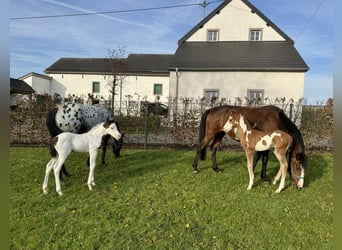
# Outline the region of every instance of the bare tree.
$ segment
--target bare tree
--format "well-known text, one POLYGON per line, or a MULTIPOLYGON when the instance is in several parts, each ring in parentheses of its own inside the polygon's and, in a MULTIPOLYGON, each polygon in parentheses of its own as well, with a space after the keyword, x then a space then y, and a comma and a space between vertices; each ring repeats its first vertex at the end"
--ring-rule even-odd
POLYGON ((126 55, 126 46, 120 46, 116 49, 112 50, 108 49, 108 71, 110 74, 110 76, 108 80, 108 84, 110 88, 111 97, 111 109, 114 115, 114 107, 115 95, 117 95, 117 89, 119 86, 120 90, 120 98, 119 111, 121 114, 121 104, 122 92, 121 94, 122 88, 122 83, 125 76, 125 73, 127 69, 127 65, 125 57, 126 55))

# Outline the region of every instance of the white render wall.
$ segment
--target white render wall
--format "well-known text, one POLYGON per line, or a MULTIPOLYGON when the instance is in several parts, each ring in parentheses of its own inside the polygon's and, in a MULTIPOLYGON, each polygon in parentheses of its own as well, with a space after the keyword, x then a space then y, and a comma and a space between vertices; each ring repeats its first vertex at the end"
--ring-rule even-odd
POLYGON ((123 81, 122 94, 124 99, 126 95, 131 95, 133 98, 133 100, 142 100, 144 99, 148 101, 152 102, 156 101, 157 96, 153 94, 154 88, 154 84, 162 84, 163 88, 162 91, 162 95, 159 96, 161 102, 167 102, 169 95, 169 75, 165 76, 127 76, 123 81))
MULTIPOLYGON (((293 72, 214 72, 178 72, 178 88, 179 98, 186 97, 203 98, 205 89, 219 89, 219 99, 226 98, 234 101, 238 97, 244 99, 247 95, 247 89, 253 89, 264 90, 264 97, 270 98, 272 100, 276 98, 286 97, 287 100, 292 98, 296 101, 303 97, 304 92, 304 88, 303 84, 304 80, 304 73, 302 72, 297 73, 293 72)), ((176 97, 176 89, 177 81, 176 74, 173 70, 170 74, 170 96, 176 97)))
POLYGON ((251 9, 240 0, 233 0, 224 8, 220 12, 213 17, 201 28, 186 40, 189 41, 207 41, 207 33, 208 29, 219 29, 219 41, 249 41, 249 32, 251 28, 262 29, 262 41, 282 41, 286 40, 277 33, 271 26, 267 26, 264 20, 256 14, 251 13, 251 9))
MULTIPOLYGON (((82 96, 87 99, 88 93, 92 94, 92 86, 93 82, 100 82, 100 93, 94 93, 95 96, 102 97, 106 100, 111 100, 110 86, 109 83, 112 79, 112 76, 108 75, 80 74, 48 74, 53 78, 51 81, 51 95, 58 92, 63 97, 70 95, 82 96)), ((122 100, 124 101, 127 95, 131 95, 135 101, 139 98, 141 101, 145 96, 147 101, 155 101, 156 97, 153 94, 154 83, 163 85, 163 91, 159 101, 166 102, 169 95, 169 76, 126 76, 122 81, 122 100)), ((120 101, 120 88, 117 86, 116 92, 115 101, 120 101)))
POLYGON ((37 94, 46 94, 50 95, 50 79, 44 78, 39 77, 34 75, 28 75, 27 77, 21 78, 20 79, 24 81, 29 85, 35 90, 37 94))

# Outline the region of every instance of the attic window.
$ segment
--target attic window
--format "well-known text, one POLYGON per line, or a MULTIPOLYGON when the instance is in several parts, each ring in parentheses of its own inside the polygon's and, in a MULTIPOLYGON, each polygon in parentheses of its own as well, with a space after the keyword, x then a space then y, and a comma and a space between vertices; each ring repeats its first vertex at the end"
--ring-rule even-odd
POLYGON ((260 29, 250 29, 249 36, 249 40, 252 41, 261 41, 262 39, 262 30, 260 29))
POLYGON ((218 41, 219 39, 219 30, 215 30, 217 29, 213 30, 208 30, 207 33, 207 41, 218 41))

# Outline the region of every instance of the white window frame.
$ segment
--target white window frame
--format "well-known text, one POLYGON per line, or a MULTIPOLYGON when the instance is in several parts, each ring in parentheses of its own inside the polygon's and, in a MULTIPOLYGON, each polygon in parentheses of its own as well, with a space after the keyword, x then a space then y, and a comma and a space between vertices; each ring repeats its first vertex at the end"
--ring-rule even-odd
POLYGON ((219 98, 219 91, 220 93, 219 89, 204 89, 203 92, 203 96, 207 102, 208 100, 210 103, 213 97, 217 97, 218 100, 219 98))
POLYGON ((247 96, 248 98, 252 103, 253 104, 257 105, 265 103, 264 102, 264 95, 265 91, 262 89, 248 89, 247 92, 247 96))
POLYGON ((252 41, 262 41, 262 29, 260 28, 251 28, 249 31, 249 40, 252 41))
POLYGON ((212 42, 219 41, 219 29, 208 29, 207 32, 207 41, 212 42))

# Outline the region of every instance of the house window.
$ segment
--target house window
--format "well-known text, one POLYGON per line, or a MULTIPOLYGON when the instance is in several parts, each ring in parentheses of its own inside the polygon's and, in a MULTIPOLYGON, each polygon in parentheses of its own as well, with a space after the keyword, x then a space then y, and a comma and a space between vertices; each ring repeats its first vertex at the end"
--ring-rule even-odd
POLYGON ((162 95, 162 84, 154 84, 154 88, 153 93, 155 95, 162 95))
POLYGON ((218 99, 219 95, 219 90, 217 89, 205 89, 204 92, 204 97, 206 101, 211 102, 215 99, 218 99))
POLYGON ((219 30, 208 30, 207 33, 207 41, 218 41, 219 39, 219 30))
POLYGON ((247 93, 248 98, 251 102, 253 104, 257 104, 255 105, 261 104, 263 103, 264 97, 264 90, 260 90, 252 89, 250 90, 248 90, 247 93))
POLYGON ((100 82, 93 82, 92 85, 92 93, 100 93, 100 82))
POLYGON ((250 33, 249 35, 250 41, 261 41, 262 35, 262 30, 260 29, 250 29, 250 33))

